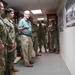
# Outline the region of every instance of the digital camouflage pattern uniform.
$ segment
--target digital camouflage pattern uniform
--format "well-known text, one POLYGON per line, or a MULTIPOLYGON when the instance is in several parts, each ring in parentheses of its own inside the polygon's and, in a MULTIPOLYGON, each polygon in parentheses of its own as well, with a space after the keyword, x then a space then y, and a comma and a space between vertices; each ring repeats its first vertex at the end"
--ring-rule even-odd
POLYGON ((17 53, 16 51, 16 56, 21 56, 21 47, 19 37, 18 24, 14 24, 15 32, 15 40, 17 45, 16 47, 17 53))
MULTIPOLYGON (((0 16, 0 44, 3 44, 5 47, 5 45, 7 42, 7 32, 5 26, 5 25, 2 18, 0 16)), ((5 59, 6 55, 5 57, 6 53, 5 55, 6 51, 5 49, 7 48, 3 49, 5 50, 0 50, 0 75, 4 75, 5 69, 5 59)))
MULTIPOLYGON (((5 18, 4 21, 6 23, 6 27, 9 35, 9 38, 6 40, 8 40, 8 44, 15 44, 15 33, 14 26, 12 22, 13 21, 7 18, 5 18)), ((7 48, 7 64, 6 62, 7 69, 8 71, 13 69, 14 67, 14 63, 15 55, 14 57, 15 53, 15 46, 14 48, 8 47, 7 48)))
POLYGON ((39 24, 38 37, 38 39, 40 51, 41 53, 42 44, 44 46, 45 50, 45 52, 47 52, 46 49, 46 36, 45 38, 46 34, 46 25, 42 23, 43 24, 39 24))
POLYGON ((55 25, 51 25, 49 28, 50 34, 50 46, 51 50, 57 49, 55 50, 58 51, 58 30, 57 25, 53 24, 55 25))
POLYGON ((32 28, 32 34, 33 46, 34 49, 36 54, 37 54, 38 46, 38 34, 37 36, 38 29, 37 25, 31 22, 32 28))

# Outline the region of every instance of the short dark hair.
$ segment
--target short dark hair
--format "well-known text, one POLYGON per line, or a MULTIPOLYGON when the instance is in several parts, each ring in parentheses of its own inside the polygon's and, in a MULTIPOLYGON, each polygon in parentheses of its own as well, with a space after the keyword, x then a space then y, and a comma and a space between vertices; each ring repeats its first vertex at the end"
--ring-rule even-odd
POLYGON ((5 11, 6 16, 8 12, 9 13, 14 12, 15 11, 11 8, 6 8, 5 11))
POLYGON ((20 13, 18 14, 18 18, 22 17, 23 19, 24 15, 20 13))

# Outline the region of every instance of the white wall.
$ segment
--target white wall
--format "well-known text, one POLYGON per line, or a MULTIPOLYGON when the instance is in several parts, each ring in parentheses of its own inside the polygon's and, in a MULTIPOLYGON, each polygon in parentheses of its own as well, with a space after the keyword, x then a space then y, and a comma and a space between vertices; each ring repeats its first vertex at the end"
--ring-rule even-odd
MULTIPOLYGON (((60 48, 60 54, 62 57, 65 63, 72 75, 75 75, 75 27, 71 27, 67 28, 65 27, 66 25, 66 23, 64 23, 64 31, 63 32, 59 32, 60 48)), ((58 13, 62 7, 64 7, 65 4, 67 0, 62 0, 62 1, 59 6, 61 8, 58 8, 57 15, 58 13)), ((65 17, 64 18, 65 20, 65 17)))

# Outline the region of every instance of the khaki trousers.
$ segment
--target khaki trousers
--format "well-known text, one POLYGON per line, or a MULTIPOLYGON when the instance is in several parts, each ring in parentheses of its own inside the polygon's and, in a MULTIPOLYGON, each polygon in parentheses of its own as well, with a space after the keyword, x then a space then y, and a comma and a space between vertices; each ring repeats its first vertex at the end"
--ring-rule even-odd
POLYGON ((29 63, 30 60, 31 62, 32 53, 33 47, 33 43, 31 37, 24 35, 20 35, 20 39, 19 37, 20 40, 22 51, 24 62, 24 63, 26 67, 29 63))

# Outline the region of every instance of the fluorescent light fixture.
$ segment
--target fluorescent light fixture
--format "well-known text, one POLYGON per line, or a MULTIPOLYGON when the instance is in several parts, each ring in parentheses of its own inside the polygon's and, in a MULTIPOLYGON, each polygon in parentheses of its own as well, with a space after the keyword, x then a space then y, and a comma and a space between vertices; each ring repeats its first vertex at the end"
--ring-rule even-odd
POLYGON ((44 20, 44 18, 37 18, 37 20, 44 20))
POLYGON ((42 12, 39 8, 39 10, 32 10, 30 11, 34 14, 42 14, 42 12))

